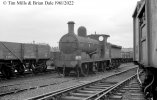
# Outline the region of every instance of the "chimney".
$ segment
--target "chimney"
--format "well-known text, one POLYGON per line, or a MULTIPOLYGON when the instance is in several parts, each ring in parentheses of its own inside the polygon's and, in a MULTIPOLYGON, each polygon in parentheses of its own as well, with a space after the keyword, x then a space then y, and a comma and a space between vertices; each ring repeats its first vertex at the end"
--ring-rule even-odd
POLYGON ((72 21, 70 21, 66 24, 68 24, 68 33, 70 34, 74 34, 74 24, 76 24, 72 21))

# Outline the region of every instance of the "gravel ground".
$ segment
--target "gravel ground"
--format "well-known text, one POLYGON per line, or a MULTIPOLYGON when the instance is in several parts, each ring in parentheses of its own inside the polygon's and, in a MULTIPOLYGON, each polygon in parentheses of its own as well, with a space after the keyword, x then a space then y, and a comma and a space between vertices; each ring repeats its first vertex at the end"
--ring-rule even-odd
MULTIPOLYGON (((24 88, 26 88, 36 86, 38 87, 35 89, 22 92, 13 94, 11 95, 4 96, 0 98, 0 100, 22 100, 26 99, 30 97, 32 97, 43 94, 58 90, 64 88, 71 86, 77 85, 78 84, 83 83, 99 78, 111 75, 116 73, 120 71, 126 70, 133 67, 138 67, 136 66, 132 66, 134 65, 130 63, 128 64, 124 64, 120 66, 117 70, 109 71, 107 71, 103 73, 98 73, 98 74, 86 77, 77 78, 71 77, 62 77, 54 78, 54 76, 47 75, 42 77, 43 78, 32 78, 24 80, 25 79, 19 80, 15 82, 6 83, 5 85, 10 84, 21 84, 17 87, 24 88), (56 83, 56 84, 44 87, 37 88, 39 87, 37 86, 49 84, 54 84, 52 83, 56 83)), ((0 86, 4 85, 4 83, 0 85, 0 86)))
MULTIPOLYGON (((125 91, 122 96, 122 100, 146 100, 142 91, 143 90, 135 90, 133 91, 129 89, 125 91), (131 95, 133 94, 138 94, 136 95, 131 95), (138 95, 138 96, 137 97, 137 95, 138 95)), ((134 80, 133 81, 128 84, 130 85, 126 85, 130 88, 136 86, 137 87, 138 85, 139 89, 140 87, 139 83, 137 86, 137 84, 135 85, 130 84, 132 83, 138 83, 136 79, 134 80)))
POLYGON ((19 77, 21 78, 17 77, 19 78, 14 78, 7 80, 0 81, 1 85, 0 83, 0 87, 8 85, 14 85, 18 84, 16 85, 22 84, 26 84, 26 83, 31 81, 42 80, 50 78, 54 78, 58 77, 58 74, 53 72, 52 73, 48 73, 44 74, 45 73, 41 74, 33 75, 32 74, 25 76, 27 77, 23 76, 19 77))
POLYGON ((126 79, 127 78, 131 76, 136 73, 137 69, 134 69, 130 71, 117 76, 110 78, 108 78, 104 81, 111 82, 119 82, 126 79))

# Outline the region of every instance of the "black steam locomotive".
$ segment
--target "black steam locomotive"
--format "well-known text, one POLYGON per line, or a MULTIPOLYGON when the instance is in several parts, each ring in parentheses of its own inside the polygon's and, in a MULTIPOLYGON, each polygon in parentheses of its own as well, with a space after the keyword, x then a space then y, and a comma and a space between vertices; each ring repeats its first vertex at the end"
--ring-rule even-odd
POLYGON ((76 24, 72 21, 68 22, 68 33, 63 36, 62 37, 59 42, 59 48, 61 52, 57 54, 54 60, 54 64, 60 72, 64 74, 65 76, 70 74, 72 72, 76 73, 79 76, 85 76, 90 73, 94 73, 96 71, 103 71, 107 69, 111 69, 119 66, 121 61, 121 46, 114 45, 109 43, 107 43, 107 39, 109 36, 110 35, 101 34, 97 34, 87 35, 87 31, 85 27, 82 26, 78 28, 78 34, 77 36, 74 32, 74 24, 76 24))

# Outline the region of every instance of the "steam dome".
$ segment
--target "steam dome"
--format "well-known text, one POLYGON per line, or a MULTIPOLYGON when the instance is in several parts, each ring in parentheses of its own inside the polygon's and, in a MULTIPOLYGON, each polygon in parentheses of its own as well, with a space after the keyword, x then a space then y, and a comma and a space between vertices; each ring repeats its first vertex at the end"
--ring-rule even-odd
POLYGON ((85 27, 84 26, 80 26, 78 29, 78 36, 86 37, 87 35, 87 31, 85 27))

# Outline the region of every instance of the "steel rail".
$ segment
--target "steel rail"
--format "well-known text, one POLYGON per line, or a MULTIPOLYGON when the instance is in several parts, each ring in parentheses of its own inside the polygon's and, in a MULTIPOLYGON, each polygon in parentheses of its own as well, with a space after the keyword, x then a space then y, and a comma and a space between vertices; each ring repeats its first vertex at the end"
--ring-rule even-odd
MULTIPOLYGON (((131 80, 136 77, 137 77, 137 73, 128 78, 123 81, 122 81, 118 83, 113 87, 108 90, 107 91, 96 98, 93 100, 101 100, 103 97, 103 99, 106 98, 111 94, 118 89, 131 80)), ((141 74, 143 72, 141 71, 139 74, 141 74)))
MULTIPOLYGON (((93 84, 103 80, 107 78, 115 76, 126 72, 133 69, 138 68, 136 67, 132 68, 131 68, 121 72, 119 72, 115 74, 110 75, 102 78, 91 81, 92 82, 83 83, 73 86, 66 88, 61 89, 56 91, 50 92, 42 95, 29 98, 26 100, 50 100, 48 99, 56 100, 56 98, 60 97, 65 94, 70 92, 71 91, 85 87, 91 84, 93 84)), ((112 87, 110 87, 106 89, 106 91, 110 89, 112 87)))

